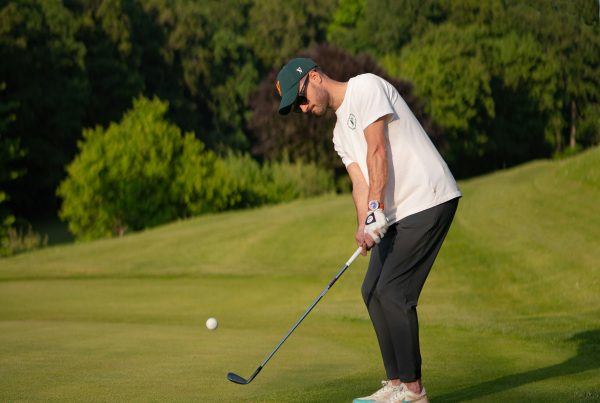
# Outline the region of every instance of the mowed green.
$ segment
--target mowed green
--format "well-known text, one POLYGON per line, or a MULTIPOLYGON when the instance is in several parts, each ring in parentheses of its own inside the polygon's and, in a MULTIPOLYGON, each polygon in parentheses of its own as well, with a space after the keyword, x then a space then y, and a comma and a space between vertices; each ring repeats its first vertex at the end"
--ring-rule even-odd
MULTIPOLYGON (((375 389, 384 375, 376 340, 359 293, 367 259, 360 256, 250 385, 234 385, 225 378, 229 370, 248 378, 354 251, 355 214, 350 195, 323 197, 246 211, 219 214, 186 220, 122 238, 55 247, 0 260, 0 401, 191 401, 214 402, 348 402, 375 389), (212 316, 219 320, 218 330, 208 331, 203 323, 212 316)), ((424 379, 431 401, 536 402, 600 401, 600 149, 594 149, 562 161, 541 161, 460 183, 463 194, 454 224, 423 292, 419 305, 424 379)))

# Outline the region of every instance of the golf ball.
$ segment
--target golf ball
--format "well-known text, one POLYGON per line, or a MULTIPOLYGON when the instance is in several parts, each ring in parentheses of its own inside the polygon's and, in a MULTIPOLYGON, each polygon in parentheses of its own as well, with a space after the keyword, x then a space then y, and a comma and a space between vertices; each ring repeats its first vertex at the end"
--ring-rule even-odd
POLYGON ((217 328, 218 324, 217 320, 216 319, 211 317, 206 322, 206 326, 209 330, 213 330, 217 328))

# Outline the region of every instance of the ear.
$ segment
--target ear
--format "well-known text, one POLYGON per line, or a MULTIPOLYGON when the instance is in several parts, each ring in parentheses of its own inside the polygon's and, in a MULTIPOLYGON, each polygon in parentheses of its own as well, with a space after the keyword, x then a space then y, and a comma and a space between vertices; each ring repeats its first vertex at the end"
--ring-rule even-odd
POLYGON ((309 72, 309 76, 312 82, 319 84, 322 82, 323 78, 321 74, 317 71, 315 70, 313 70, 309 72))

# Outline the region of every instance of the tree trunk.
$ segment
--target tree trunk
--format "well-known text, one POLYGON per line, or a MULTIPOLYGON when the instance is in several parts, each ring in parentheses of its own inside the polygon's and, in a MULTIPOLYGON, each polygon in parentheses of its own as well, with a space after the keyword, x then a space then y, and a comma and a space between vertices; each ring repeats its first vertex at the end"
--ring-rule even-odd
POLYGON ((571 149, 575 149, 576 145, 576 125, 575 125, 577 113, 577 108, 576 104, 575 99, 571 99, 571 114, 570 131, 569 146, 571 149))

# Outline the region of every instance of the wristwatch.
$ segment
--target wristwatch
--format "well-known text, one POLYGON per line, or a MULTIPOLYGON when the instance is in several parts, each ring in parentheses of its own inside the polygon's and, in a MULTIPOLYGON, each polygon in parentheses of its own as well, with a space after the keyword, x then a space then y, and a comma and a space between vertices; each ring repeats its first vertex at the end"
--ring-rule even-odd
POLYGON ((371 211, 379 209, 384 210, 384 205, 378 200, 372 200, 368 202, 368 207, 370 212, 371 211))

